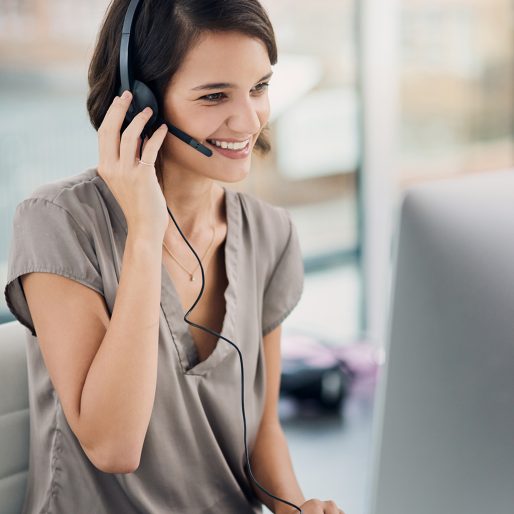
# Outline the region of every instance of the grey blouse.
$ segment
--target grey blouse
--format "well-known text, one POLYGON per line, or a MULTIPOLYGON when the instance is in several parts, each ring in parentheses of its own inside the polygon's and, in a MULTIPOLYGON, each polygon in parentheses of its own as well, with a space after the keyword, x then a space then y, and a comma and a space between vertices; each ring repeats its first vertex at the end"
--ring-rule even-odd
MULTIPOLYGON (((126 219, 120 206, 95 167, 79 174, 41 186, 16 206, 4 296, 11 312, 26 327, 30 415, 30 453, 28 485, 22 514, 116 514, 149 513, 239 514, 262 512, 262 505, 251 488, 252 480, 246 472, 241 405, 241 371, 239 357, 235 348, 221 338, 208 358, 200 362, 186 322, 180 300, 167 269, 162 265, 157 387, 154 405, 138 469, 128 474, 103 473, 90 462, 68 424, 44 363, 19 277, 28 272, 51 272, 78 281, 103 295, 110 315, 114 306, 127 231, 126 219)), ((237 345, 243 355, 248 449, 251 455, 264 406, 265 384, 265 365, 262 337, 281 323, 296 305, 302 295, 304 274, 302 255, 295 227, 287 210, 270 204, 252 195, 224 187, 228 227, 225 245, 225 262, 228 284, 225 292, 226 312, 221 333, 237 345)))

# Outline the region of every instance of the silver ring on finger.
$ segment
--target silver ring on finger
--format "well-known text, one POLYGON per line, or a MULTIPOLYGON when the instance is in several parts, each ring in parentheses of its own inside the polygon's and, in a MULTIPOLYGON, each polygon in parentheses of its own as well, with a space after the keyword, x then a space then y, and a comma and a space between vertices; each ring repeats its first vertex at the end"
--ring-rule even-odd
POLYGON ((139 163, 149 166, 152 166, 153 168, 154 164, 155 163, 148 163, 141 160, 139 160, 139 163))

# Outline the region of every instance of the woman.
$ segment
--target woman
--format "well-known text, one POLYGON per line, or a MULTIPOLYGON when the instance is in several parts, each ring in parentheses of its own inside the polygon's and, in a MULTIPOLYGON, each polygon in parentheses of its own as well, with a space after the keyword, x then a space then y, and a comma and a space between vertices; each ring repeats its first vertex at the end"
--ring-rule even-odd
POLYGON ((215 181, 234 183, 248 176, 252 149, 270 150, 262 132, 270 116, 266 81, 277 59, 273 28, 258 0, 178 1, 145 0, 135 24, 134 60, 137 77, 153 89, 165 118, 213 150, 212 158, 205 157, 160 127, 141 145, 140 136, 152 113, 140 113, 119 135, 132 95, 115 96, 119 86, 118 56, 121 28, 129 0, 113 0, 106 15, 90 65, 88 111, 99 138, 99 166, 75 176, 40 187, 17 206, 6 293, 8 307, 27 328, 31 427, 30 466, 24 512, 65 514, 196 513, 260 513, 262 502, 276 513, 299 511, 256 488, 246 468, 241 411, 241 370, 237 351, 226 341, 196 327, 189 328, 183 317, 198 297, 202 283, 198 262, 169 218, 167 206, 202 261, 205 277, 203 296, 188 319, 220 333, 239 347, 244 361, 245 409, 252 474, 265 489, 301 508, 304 514, 341 513, 333 501, 305 500, 297 483, 277 412, 280 371, 280 324, 299 301, 303 287, 303 266, 296 231, 286 210, 218 185, 215 181), (227 141, 247 142, 242 150, 225 148, 227 141), (231 84, 206 87, 214 82, 231 84))

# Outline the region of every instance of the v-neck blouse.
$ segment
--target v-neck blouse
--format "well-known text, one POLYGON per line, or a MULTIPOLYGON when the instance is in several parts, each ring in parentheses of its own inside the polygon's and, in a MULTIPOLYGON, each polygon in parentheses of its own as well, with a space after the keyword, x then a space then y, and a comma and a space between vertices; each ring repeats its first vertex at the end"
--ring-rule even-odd
MULTIPOLYGON (((125 474, 103 473, 90 462, 68 423, 42 357, 36 332, 20 281, 22 274, 39 271, 59 274, 93 289, 103 296, 110 316, 113 309, 119 282, 127 229, 125 214, 95 167, 82 173, 40 186, 16 206, 4 296, 9 309, 26 330, 26 344, 29 387, 30 428, 29 470, 23 514, 92 514, 162 514, 236 514, 262 512, 262 504, 254 492, 255 485, 246 470, 241 403, 241 371, 239 355, 234 347, 221 337, 209 357, 200 362, 178 294, 163 263, 162 268, 156 395, 139 466, 134 472, 125 474)), ((224 187, 227 224, 225 263, 228 282, 225 292, 226 309, 221 335, 236 344, 243 357, 248 450, 251 456, 264 406, 266 370, 263 349, 263 337, 282 322, 297 304, 303 291, 304 267, 297 233, 287 209, 272 205, 252 195, 224 187)), ((195 321, 193 309, 188 319, 195 321)))
MULTIPOLYGON (((199 363, 199 356, 188 325, 184 319, 184 312, 180 298, 163 262, 162 269, 161 304, 168 321, 170 332, 174 336, 182 366, 183 372, 188 375, 203 375, 211 368, 219 363, 230 351, 236 351, 229 343, 222 341, 216 345, 212 353, 203 361, 199 363)), ((234 192, 222 186, 225 192, 224 198, 227 221, 227 229, 224 252, 225 268, 228 284, 224 292, 225 306, 225 314, 222 324, 221 335, 231 340, 233 336, 234 318, 236 303, 235 286, 238 278, 237 253, 240 245, 239 240, 240 232, 236 229, 240 224, 241 213, 234 206, 234 192)), ((191 321, 195 321, 195 313, 194 308, 187 318, 191 321)), ((126 223, 122 221, 124 230, 127 231, 126 223)), ((220 342, 219 337, 216 343, 220 342)))

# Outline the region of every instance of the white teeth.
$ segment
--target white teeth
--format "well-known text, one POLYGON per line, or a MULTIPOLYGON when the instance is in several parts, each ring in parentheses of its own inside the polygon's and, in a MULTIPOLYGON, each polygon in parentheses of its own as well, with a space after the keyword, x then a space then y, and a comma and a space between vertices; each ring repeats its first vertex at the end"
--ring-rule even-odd
POLYGON ((248 140, 241 142, 230 142, 213 140, 209 140, 209 141, 217 146, 225 149, 236 150, 240 150, 246 147, 248 143, 249 140, 248 140))

